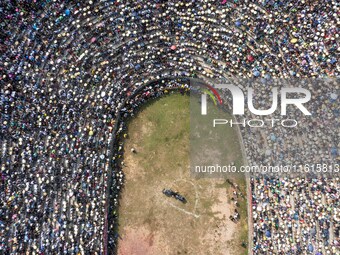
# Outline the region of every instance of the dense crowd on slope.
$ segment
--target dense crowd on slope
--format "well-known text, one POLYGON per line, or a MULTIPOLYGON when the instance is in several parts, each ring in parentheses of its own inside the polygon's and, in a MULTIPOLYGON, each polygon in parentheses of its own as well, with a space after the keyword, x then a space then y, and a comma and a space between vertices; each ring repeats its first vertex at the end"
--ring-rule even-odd
POLYGON ((254 241, 254 254, 339 254, 340 217, 339 206, 339 194, 340 186, 338 177, 333 179, 321 178, 308 179, 303 177, 274 179, 275 178, 252 178, 251 183, 253 194, 253 201, 254 241))
MULTIPOLYGON (((0 252, 6 254, 108 254, 107 243, 113 248, 116 242, 106 235, 111 223, 106 220, 111 211, 108 205, 109 194, 121 184, 123 175, 116 163, 119 152, 112 152, 116 133, 121 133, 123 127, 116 119, 123 113, 127 98, 129 107, 137 107, 150 97, 161 95, 167 87, 189 85, 188 80, 177 78, 170 82, 165 77, 187 76, 206 79, 235 77, 269 79, 278 77, 319 78, 339 76, 338 56, 339 52, 339 3, 335 1, 278 1, 270 0, 248 1, 188 1, 132 1, 110 0, 91 1, 19 0, 15 1, 3 0, 0 4, 0 190, 0 252), (136 98, 128 98, 153 79, 160 81, 146 87, 136 98)), ((265 238, 260 234, 268 230, 269 218, 275 212, 276 200, 266 191, 280 181, 269 184, 262 178, 256 185, 263 183, 263 187, 253 190, 255 203, 265 203, 264 211, 254 218, 255 230, 254 251, 261 254, 271 254, 266 245, 277 251, 283 244, 288 250, 292 243, 280 235, 292 236, 298 231, 305 231, 312 220, 291 230, 286 216, 276 215, 282 227, 275 236, 265 238)), ((301 253, 313 254, 320 247, 335 255, 339 250, 339 232, 330 216, 336 210, 336 197, 339 193, 339 181, 324 182, 324 188, 319 192, 327 204, 333 200, 333 207, 316 224, 323 230, 332 223, 332 243, 323 238, 312 236, 314 251, 308 248, 301 253)), ((298 221, 325 211, 323 203, 307 201, 306 211, 298 212, 298 221)), ((277 131, 275 141, 270 137, 269 149, 274 160, 290 157, 276 149, 283 139, 277 131)), ((335 127, 330 157, 338 157, 337 131, 335 127)), ((289 197, 295 209, 304 203, 295 193, 289 197)), ((303 193, 306 197, 320 190, 306 185, 303 193)), ((249 143, 246 147, 250 160, 258 156, 249 143)), ((337 99, 332 96, 334 111, 330 114, 338 114, 337 99)), ((285 180, 285 185, 297 185, 295 181, 285 180)), ((339 87, 328 93, 337 94, 339 87)), ((314 137, 306 126, 306 134, 314 137)), ((323 114, 326 108, 321 106, 320 110, 323 114)), ((324 127, 328 121, 322 119, 324 127)))
MULTIPOLYGON (((294 166, 293 170, 308 173, 324 173, 327 169, 329 173, 339 174, 339 169, 336 165, 340 159, 338 148, 339 134, 339 118, 340 110, 338 101, 339 85, 339 81, 335 79, 259 79, 255 80, 241 79, 228 79, 228 83, 236 84, 245 91, 246 96, 248 87, 252 88, 254 92, 254 98, 252 98, 253 107, 258 110, 264 110, 271 109, 273 105, 273 89, 275 88, 277 92, 277 106, 274 113, 262 116, 251 113, 246 105, 244 115, 235 115, 236 121, 234 126, 239 126, 241 129, 244 146, 247 152, 247 160, 250 165, 275 165, 294 166), (281 108, 281 90, 284 88, 302 88, 308 90, 311 94, 311 99, 303 106, 311 115, 306 115, 297 107, 288 104, 286 115, 282 115, 281 108), (317 164, 323 165, 325 169, 316 169, 317 164), (254 128, 255 125, 260 128, 254 128)), ((231 94, 227 89, 222 91, 221 95, 225 102, 232 108, 232 103, 231 94)), ((300 95, 299 98, 303 98, 307 95, 300 95)), ((288 95, 287 98, 292 98, 292 95, 288 95)))

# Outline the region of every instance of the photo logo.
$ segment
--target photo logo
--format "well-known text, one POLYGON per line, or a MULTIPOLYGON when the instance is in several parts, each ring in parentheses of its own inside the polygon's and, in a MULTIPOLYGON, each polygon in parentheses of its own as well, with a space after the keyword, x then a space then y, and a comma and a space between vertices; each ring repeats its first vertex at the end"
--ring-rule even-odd
MULTIPOLYGON (((287 105, 293 105, 299 109, 304 115, 312 115, 306 108, 303 104, 309 102, 311 98, 311 93, 309 90, 302 88, 295 88, 285 87, 280 89, 281 107, 281 115, 287 115, 287 105), (305 95, 301 98, 296 98, 297 93, 305 95), (288 94, 296 96, 293 98, 288 98, 288 94)), ((242 90, 238 87, 234 85, 230 84, 219 84, 215 86, 218 89, 227 89, 231 92, 232 96, 233 105, 232 106, 233 115, 244 115, 245 109, 245 96, 242 90)), ((254 114, 263 116, 273 114, 277 110, 278 104, 278 99, 279 91, 278 87, 272 87, 272 104, 270 108, 266 110, 255 109, 253 102, 254 94, 254 88, 248 88, 247 95, 247 103, 249 111, 254 114)), ((222 104, 222 100, 221 97, 215 88, 209 85, 208 84, 209 91, 202 91, 204 92, 201 96, 201 115, 207 115, 207 95, 211 96, 216 106, 216 101, 213 97, 213 93, 218 99, 220 104, 222 104)))

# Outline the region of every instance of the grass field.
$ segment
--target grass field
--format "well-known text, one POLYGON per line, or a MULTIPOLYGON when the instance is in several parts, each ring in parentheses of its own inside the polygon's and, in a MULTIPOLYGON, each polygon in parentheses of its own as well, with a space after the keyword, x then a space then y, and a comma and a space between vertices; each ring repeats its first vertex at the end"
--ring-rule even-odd
MULTIPOLYGON (((241 246, 242 240, 247 241, 246 199, 240 199, 238 210, 241 215, 241 220, 237 223, 232 222, 229 217, 234 211, 235 207, 231 200, 233 188, 222 179, 194 179, 190 176, 189 161, 189 146, 190 126, 189 97, 175 93, 149 103, 128 123, 128 138, 124 142, 125 153, 124 160, 125 185, 120 202, 119 215, 119 233, 121 238, 118 244, 118 254, 122 255, 173 254, 215 254, 229 254, 234 255, 247 254, 247 249, 241 246), (184 204, 172 198, 167 197, 161 192, 165 188, 170 188, 185 196, 188 202, 184 204), (131 148, 135 148, 137 153, 131 153, 131 148)), ((230 149, 229 161, 240 162, 241 152, 237 143, 231 143, 234 147, 230 149)), ((241 187, 241 191, 245 194, 245 181, 242 177, 233 179, 241 187)), ((232 137, 238 137, 234 130, 227 130, 232 137)))

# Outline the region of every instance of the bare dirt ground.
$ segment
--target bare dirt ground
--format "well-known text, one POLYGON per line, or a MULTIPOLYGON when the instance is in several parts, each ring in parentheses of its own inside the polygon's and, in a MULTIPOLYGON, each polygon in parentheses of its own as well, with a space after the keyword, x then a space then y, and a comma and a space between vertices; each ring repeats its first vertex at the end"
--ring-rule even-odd
POLYGON ((238 223, 234 223, 228 217, 233 214, 235 207, 231 200, 233 188, 222 179, 194 179, 190 177, 189 162, 189 130, 187 98, 179 95, 173 95, 155 102, 142 111, 129 125, 129 137, 125 142, 124 170, 126 182, 120 203, 119 214, 119 233, 121 238, 118 243, 118 255, 125 255, 196 254, 233 255, 247 254, 247 250, 241 246, 244 230, 247 226, 247 221, 245 217, 238 223), (189 201, 185 204, 172 198, 167 197, 161 192, 165 188, 169 188, 181 194, 189 201), (130 152, 131 148, 135 148, 137 153, 130 152))

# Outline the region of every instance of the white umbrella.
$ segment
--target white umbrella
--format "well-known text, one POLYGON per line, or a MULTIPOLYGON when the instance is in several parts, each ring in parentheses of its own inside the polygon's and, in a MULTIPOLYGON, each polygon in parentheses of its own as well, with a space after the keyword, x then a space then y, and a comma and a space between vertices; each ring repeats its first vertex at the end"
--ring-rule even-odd
POLYGON ((337 94, 333 93, 330 95, 331 99, 336 100, 338 98, 337 94))

